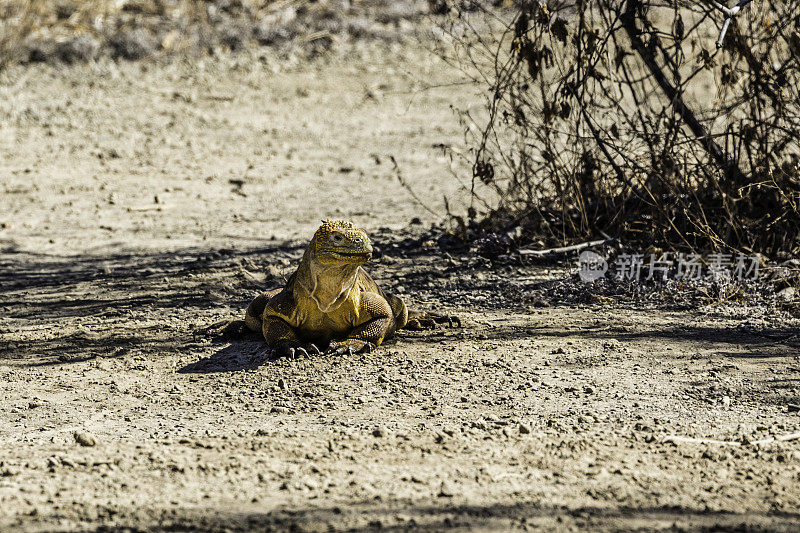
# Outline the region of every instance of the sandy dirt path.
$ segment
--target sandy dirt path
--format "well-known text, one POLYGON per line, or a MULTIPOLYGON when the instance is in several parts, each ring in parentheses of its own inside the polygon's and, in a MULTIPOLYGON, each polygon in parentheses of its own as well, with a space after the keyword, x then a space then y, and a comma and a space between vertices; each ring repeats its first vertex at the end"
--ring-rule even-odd
POLYGON ((0 228, 0 530, 338 530, 411 529, 694 530, 795 531, 800 525, 800 441, 751 443, 800 431, 800 416, 786 407, 800 402, 797 325, 761 317, 774 336, 757 336, 738 327, 757 311, 679 313, 598 303, 566 306, 547 291, 567 270, 530 267, 496 267, 469 255, 448 256, 416 239, 423 231, 409 221, 436 222, 399 184, 388 156, 395 156, 408 183, 437 212, 445 194, 464 201, 437 144, 457 144, 462 130, 449 106, 480 105, 473 91, 421 51, 362 48, 342 56, 274 69, 275 57, 221 57, 196 67, 178 62, 33 68, 6 72, 0 103, 0 228), (194 331, 239 313, 261 289, 279 286, 302 252, 302 244, 323 217, 351 218, 368 229, 381 253, 370 269, 381 284, 422 307, 460 314, 466 327, 405 334, 371 355, 272 361, 257 339, 218 344, 194 331), (669 435, 735 441, 740 445, 669 442, 669 435))
POLYGON ((150 63, 106 63, 63 68, 38 66, 8 71, 0 91, 0 146, 3 195, 0 199, 0 238, 5 249, 62 254, 112 250, 255 246, 267 240, 307 238, 323 217, 351 218, 367 228, 406 226, 414 216, 426 223, 438 219, 415 202, 400 182, 389 156, 394 156, 405 181, 435 212, 441 212, 445 193, 457 204, 459 183, 450 176, 450 163, 439 146, 457 143, 462 133, 450 105, 464 107, 481 103, 474 89, 451 84, 458 79, 442 62, 433 60, 425 50, 391 49, 371 50, 371 44, 360 44, 335 57, 300 66, 274 55, 238 56, 154 65, 150 63))

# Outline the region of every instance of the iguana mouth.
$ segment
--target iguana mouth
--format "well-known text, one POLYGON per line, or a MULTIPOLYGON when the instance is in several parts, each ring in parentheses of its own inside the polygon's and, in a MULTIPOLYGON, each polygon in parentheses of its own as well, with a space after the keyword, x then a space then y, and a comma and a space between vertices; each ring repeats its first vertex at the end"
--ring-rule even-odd
POLYGON ((373 252, 340 252, 336 251, 338 252, 332 252, 337 255, 349 257, 367 257, 367 258, 371 257, 372 253, 373 252))

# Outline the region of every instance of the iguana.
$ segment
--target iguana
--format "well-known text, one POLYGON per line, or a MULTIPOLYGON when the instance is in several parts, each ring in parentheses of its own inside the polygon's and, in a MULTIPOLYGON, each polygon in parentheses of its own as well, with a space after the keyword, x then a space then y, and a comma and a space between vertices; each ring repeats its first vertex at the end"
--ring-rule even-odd
POLYGON ((339 220, 325 220, 315 233, 307 247, 297 269, 289 278, 284 288, 266 292, 255 298, 246 310, 244 323, 254 332, 262 333, 267 344, 281 355, 293 358, 297 355, 334 354, 369 352, 400 329, 429 329, 438 323, 461 324, 457 317, 410 311, 399 297, 382 291, 371 277, 361 266, 372 258, 373 247, 366 233, 350 222, 339 220))

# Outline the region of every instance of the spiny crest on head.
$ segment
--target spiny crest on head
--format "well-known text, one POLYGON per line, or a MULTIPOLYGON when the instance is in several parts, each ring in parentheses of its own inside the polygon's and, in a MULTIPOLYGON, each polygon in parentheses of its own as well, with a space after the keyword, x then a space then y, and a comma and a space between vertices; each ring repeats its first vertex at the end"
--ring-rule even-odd
POLYGON ((363 235, 364 232, 350 221, 342 220, 334 220, 327 219, 322 220, 322 224, 315 233, 315 239, 321 238, 325 238, 335 231, 339 231, 349 237, 357 235, 363 235))

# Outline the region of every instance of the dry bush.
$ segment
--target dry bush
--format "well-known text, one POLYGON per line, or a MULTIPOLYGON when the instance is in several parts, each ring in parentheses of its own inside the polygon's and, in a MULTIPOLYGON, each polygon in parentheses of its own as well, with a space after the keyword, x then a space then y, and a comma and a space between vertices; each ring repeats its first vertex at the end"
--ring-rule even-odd
POLYGON ((454 8, 446 29, 455 45, 445 56, 486 88, 486 114, 465 113, 472 177, 473 205, 468 214, 474 229, 523 227, 525 235, 557 244, 609 234, 641 242, 656 242, 680 249, 716 249, 783 254, 800 252, 800 0, 783 0, 744 7, 731 24, 720 49, 715 45, 725 16, 708 2, 641 0, 548 0, 522 3, 511 9, 471 3, 472 12, 454 8))

